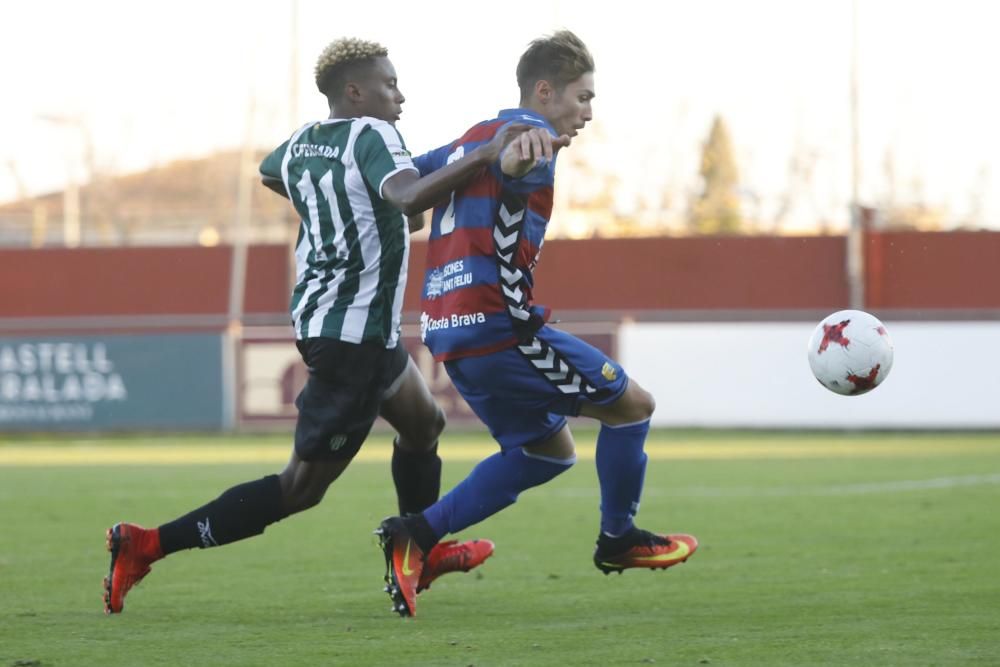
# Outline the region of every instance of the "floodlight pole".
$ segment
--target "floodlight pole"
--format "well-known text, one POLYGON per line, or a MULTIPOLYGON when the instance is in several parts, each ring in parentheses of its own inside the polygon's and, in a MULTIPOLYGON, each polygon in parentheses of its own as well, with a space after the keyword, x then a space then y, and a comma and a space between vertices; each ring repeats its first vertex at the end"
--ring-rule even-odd
POLYGON ((290 5, 290 63, 289 82, 290 86, 289 93, 289 102, 290 128, 296 127, 299 123, 298 112, 299 91, 298 87, 299 67, 299 4, 298 0, 291 0, 290 5))
POLYGON ((246 116, 246 127, 244 140, 240 155, 236 196, 236 208, 230 238, 232 250, 229 281, 228 320, 223 357, 223 384, 224 404, 223 427, 228 431, 239 427, 239 404, 242 394, 239 385, 239 355, 242 347, 245 291, 252 198, 252 187, 255 171, 253 143, 256 103, 254 93, 251 88, 246 116))
POLYGON ((865 308, 864 241, 864 226, 859 197, 860 166, 859 111, 859 57, 858 0, 852 0, 852 26, 850 80, 851 168, 851 184, 850 221, 847 237, 846 250, 846 268, 850 308, 860 310, 865 308))
MULTIPOLYGON (((67 184, 63 193, 63 239, 65 247, 74 248, 81 244, 80 187, 77 171, 77 158, 73 157, 68 163, 67 184)), ((76 130, 79 134, 83 143, 85 151, 89 153, 92 145, 88 130, 79 116, 70 116, 40 113, 35 115, 37 119, 76 130)))
MULTIPOLYGON (((290 40, 291 44, 289 80, 290 84, 289 97, 289 128, 297 128, 301 122, 299 114, 299 0, 291 0, 290 7, 290 40)), ((297 215, 293 214, 294 224, 290 224, 288 228, 291 250, 287 256, 293 258, 289 261, 286 275, 288 294, 292 293, 297 283, 297 270, 294 253, 297 236, 301 221, 297 215)))

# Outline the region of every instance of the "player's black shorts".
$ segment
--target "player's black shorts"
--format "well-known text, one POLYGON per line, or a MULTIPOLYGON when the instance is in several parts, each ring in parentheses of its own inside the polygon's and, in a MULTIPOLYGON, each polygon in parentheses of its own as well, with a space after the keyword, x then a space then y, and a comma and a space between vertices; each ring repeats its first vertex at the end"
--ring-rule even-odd
POLYGON ((378 415, 381 401, 386 390, 407 368, 408 354, 401 344, 389 350, 377 342, 356 344, 328 338, 312 338, 297 341, 297 347, 309 371, 308 381, 295 402, 299 412, 296 428, 294 446, 299 458, 306 461, 350 459, 357 453, 378 415))

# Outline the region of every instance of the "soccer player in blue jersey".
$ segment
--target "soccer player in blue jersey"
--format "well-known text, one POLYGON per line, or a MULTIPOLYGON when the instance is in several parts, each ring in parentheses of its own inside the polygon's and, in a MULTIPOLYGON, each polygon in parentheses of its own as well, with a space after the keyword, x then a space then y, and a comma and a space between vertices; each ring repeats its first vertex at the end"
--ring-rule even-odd
MULTIPOLYGON (((601 496, 599 533, 593 561, 606 574, 632 568, 665 568, 685 560, 698 548, 696 538, 686 534, 660 535, 636 527, 632 520, 639 507, 646 463, 645 444, 655 399, 626 374, 620 365, 580 339, 547 325, 548 309, 532 303, 533 277, 553 203, 555 155, 528 135, 514 142, 519 151, 509 151, 434 209, 422 301, 421 332, 424 342, 443 364, 455 386, 501 446, 501 451, 481 461, 461 483, 418 516, 387 518, 377 529, 386 561, 386 588, 399 615, 413 615, 425 557, 443 537, 480 522, 513 503, 523 490, 548 482, 575 463, 575 444, 565 417, 580 415, 597 419, 601 424, 595 452, 601 496)), ((458 140, 414 159, 422 174, 431 174, 475 151, 513 121, 541 127, 563 144, 591 121, 594 92, 594 62, 584 42, 567 30, 532 42, 518 63, 519 108, 502 110, 496 118, 475 125, 458 140)))
MULTIPOLYGON (((424 211, 499 157, 502 148, 523 131, 529 145, 543 132, 524 124, 497 135, 449 166, 421 177, 395 126, 404 102, 387 49, 373 42, 344 38, 328 45, 316 65, 316 84, 329 102, 330 118, 304 125, 262 162, 263 184, 289 198, 302 220, 296 249, 297 283, 292 294, 291 313, 299 351, 309 370, 308 381, 296 401, 299 412, 290 462, 281 473, 234 486, 206 505, 152 530, 124 521, 107 530, 106 545, 111 554, 110 572, 104 583, 105 612, 121 613, 127 592, 148 573, 153 562, 179 550, 220 546, 262 533, 268 525, 318 504, 333 481, 342 473, 362 445, 379 412, 398 432, 391 466, 401 513, 419 512, 435 501, 439 495, 441 464, 436 444, 445 418, 399 339, 400 316, 406 277, 409 237, 404 215, 424 211)), ((444 573, 475 567, 492 553, 492 544, 485 540, 460 544, 447 541, 429 555, 423 587, 444 573)), ((512 149, 523 156, 520 141, 512 149)))

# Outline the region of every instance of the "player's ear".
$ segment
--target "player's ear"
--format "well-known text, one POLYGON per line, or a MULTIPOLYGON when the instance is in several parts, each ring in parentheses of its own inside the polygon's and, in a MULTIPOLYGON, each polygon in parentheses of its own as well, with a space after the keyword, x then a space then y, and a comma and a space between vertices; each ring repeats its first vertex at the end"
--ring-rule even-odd
POLYGON ((554 90, 550 83, 546 80, 542 79, 535 82, 534 92, 537 99, 544 103, 546 103, 550 101, 554 95, 554 90))
POLYGON ((357 103, 363 100, 364 96, 361 86, 354 82, 348 82, 345 86, 344 91, 346 99, 352 102, 357 103))

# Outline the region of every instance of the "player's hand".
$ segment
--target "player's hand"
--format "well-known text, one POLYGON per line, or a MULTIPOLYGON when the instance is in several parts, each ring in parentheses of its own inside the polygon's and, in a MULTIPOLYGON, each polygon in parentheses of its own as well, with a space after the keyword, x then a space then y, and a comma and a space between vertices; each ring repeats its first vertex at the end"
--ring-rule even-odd
POLYGON ((554 139, 546 129, 537 126, 520 123, 511 123, 502 127, 489 142, 480 146, 478 150, 491 162, 508 153, 506 149, 510 148, 515 154, 511 157, 519 162, 526 162, 530 160, 551 159, 556 149, 569 145, 570 138, 565 135, 554 139))
POLYGON ((551 160, 556 149, 569 145, 571 139, 567 134, 559 137, 553 137, 548 131, 543 128, 532 127, 514 137, 507 149, 519 161, 551 160))
POLYGON ((556 150, 569 145, 571 140, 567 134, 555 138, 544 128, 533 127, 516 135, 503 152, 501 159, 501 169, 505 174, 515 177, 521 177, 542 161, 551 161, 556 150))
POLYGON ((506 147, 521 136, 534 128, 533 126, 522 123, 510 123, 503 126, 493 137, 489 142, 480 146, 478 151, 481 152, 487 161, 492 162, 498 159, 506 147))

